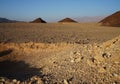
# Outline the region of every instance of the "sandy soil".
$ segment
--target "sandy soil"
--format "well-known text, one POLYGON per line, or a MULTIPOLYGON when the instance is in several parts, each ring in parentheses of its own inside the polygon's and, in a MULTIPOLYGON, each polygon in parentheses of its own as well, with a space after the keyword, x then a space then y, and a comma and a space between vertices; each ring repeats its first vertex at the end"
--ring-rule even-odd
POLYGON ((120 28, 112 27, 104 27, 97 24, 90 23, 76 24, 28 24, 30 23, 22 24, 19 23, 15 24, 0 24, 0 35, 1 33, 0 39, 1 43, 0 44, 0 83, 11 84, 9 83, 16 84, 119 84, 120 82, 120 28), (54 37, 52 40, 48 38, 52 37, 54 37), (72 41, 73 38, 77 38, 73 40, 72 41), (26 37, 23 36, 26 35, 26 37))

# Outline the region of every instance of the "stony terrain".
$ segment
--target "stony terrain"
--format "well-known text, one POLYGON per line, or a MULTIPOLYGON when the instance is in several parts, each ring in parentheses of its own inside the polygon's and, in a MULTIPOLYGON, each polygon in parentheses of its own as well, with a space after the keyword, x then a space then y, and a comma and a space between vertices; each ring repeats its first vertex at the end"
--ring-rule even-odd
POLYGON ((0 44, 0 83, 3 84, 58 84, 120 84, 120 28, 112 27, 107 27, 99 26, 99 24, 86 23, 86 24, 52 24, 33 24, 25 23, 27 24, 21 23, 17 24, 0 24, 0 34, 1 32, 0 39, 1 43, 0 44), (48 38, 52 37, 54 37, 52 40, 48 38))
POLYGON ((59 43, 63 42, 68 43, 76 43, 80 44, 82 43, 86 44, 91 43, 100 43, 111 39, 118 36, 120 33, 120 28, 118 27, 110 27, 100 26, 100 24, 94 23, 61 23, 46 23, 48 24, 32 23, 1 23, 0 26, 0 42, 4 42, 6 43, 10 42, 19 43, 29 42, 46 43, 59 43))

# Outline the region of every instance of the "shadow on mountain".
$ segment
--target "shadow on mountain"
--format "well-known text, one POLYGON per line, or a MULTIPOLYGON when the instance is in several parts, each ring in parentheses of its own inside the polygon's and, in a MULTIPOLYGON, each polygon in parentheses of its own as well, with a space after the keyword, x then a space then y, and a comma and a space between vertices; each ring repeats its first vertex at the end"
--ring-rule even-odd
POLYGON ((0 62, 0 77, 7 77, 9 79, 18 79, 16 80, 24 81, 32 77, 33 76, 38 76, 42 77, 43 75, 41 72, 42 68, 37 69, 39 68, 34 68, 30 67, 30 65, 25 63, 24 61, 13 61, 5 60, 7 61, 0 62))
POLYGON ((8 50, 1 51, 0 53, 0 57, 2 57, 11 53, 12 53, 13 50, 12 49, 8 49, 8 50))

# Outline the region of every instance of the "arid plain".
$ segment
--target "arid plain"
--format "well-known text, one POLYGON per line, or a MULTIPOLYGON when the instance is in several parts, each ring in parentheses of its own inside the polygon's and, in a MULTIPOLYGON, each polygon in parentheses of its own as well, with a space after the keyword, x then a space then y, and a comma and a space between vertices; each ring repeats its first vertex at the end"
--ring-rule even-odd
POLYGON ((102 27, 100 23, 0 23, 0 72, 1 80, 5 82, 5 84, 13 83, 16 84, 119 84, 120 82, 120 27, 115 27, 103 26, 102 27))

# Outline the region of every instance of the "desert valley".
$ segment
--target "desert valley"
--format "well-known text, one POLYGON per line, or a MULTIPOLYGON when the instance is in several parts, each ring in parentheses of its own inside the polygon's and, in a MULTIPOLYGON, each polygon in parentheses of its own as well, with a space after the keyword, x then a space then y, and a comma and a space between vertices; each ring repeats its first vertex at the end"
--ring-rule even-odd
POLYGON ((80 23, 70 18, 66 18, 55 23, 48 23, 42 19, 41 18, 37 18, 36 20, 29 22, 8 22, 0 23, 0 84, 120 84, 120 11, 117 12, 107 17, 103 20, 97 23, 80 23))

